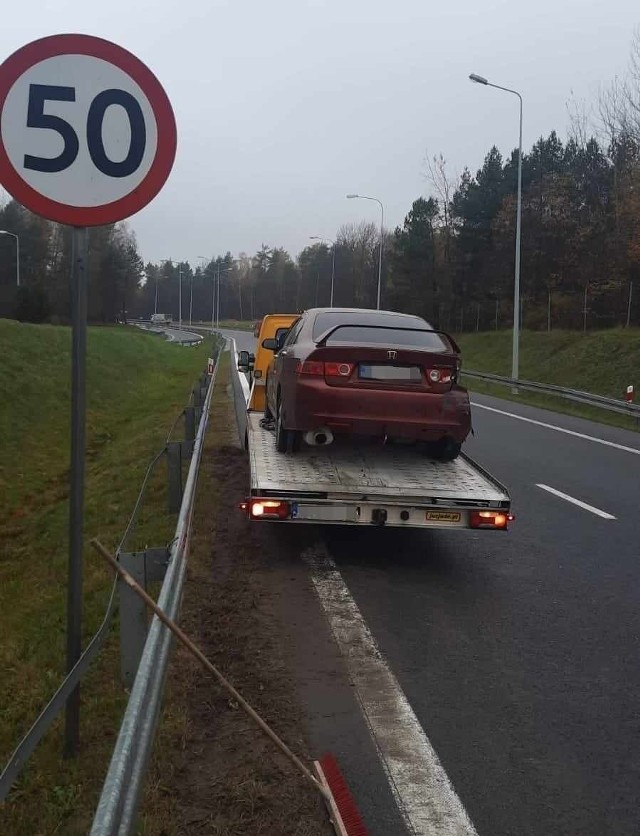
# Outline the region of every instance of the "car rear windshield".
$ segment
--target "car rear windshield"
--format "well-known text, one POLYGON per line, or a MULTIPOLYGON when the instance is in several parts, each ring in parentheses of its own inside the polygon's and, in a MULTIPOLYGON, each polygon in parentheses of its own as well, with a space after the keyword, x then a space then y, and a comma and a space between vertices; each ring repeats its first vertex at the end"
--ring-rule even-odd
POLYGON ((313 338, 316 339, 328 330, 338 325, 342 326, 329 337, 326 344, 347 342, 368 345, 376 344, 414 347, 429 350, 450 350, 450 348, 438 334, 429 331, 423 332, 403 329, 431 328, 428 323, 409 317, 405 317, 352 313, 328 313, 317 314, 313 327, 313 338))

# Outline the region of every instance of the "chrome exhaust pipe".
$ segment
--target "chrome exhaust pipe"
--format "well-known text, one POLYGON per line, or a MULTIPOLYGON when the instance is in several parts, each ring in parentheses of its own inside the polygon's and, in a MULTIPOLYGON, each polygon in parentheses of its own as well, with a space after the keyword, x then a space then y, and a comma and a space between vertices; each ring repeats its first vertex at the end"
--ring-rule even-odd
POLYGON ((333 434, 330 429, 326 427, 321 428, 313 431, 309 431, 304 434, 304 441, 311 446, 326 446, 332 443, 334 439, 333 434))

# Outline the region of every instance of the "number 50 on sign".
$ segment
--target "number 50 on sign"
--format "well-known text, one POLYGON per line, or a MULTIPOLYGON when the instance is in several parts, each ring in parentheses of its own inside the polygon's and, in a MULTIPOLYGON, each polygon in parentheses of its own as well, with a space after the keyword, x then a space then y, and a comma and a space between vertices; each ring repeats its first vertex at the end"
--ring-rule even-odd
POLYGON ((79 226, 111 223, 134 214, 155 197, 169 175, 176 153, 176 128, 172 109, 164 90, 150 70, 131 53, 105 40, 85 35, 58 35, 32 42, 15 53, 0 66, 0 181, 19 202, 38 214, 62 223, 79 226))

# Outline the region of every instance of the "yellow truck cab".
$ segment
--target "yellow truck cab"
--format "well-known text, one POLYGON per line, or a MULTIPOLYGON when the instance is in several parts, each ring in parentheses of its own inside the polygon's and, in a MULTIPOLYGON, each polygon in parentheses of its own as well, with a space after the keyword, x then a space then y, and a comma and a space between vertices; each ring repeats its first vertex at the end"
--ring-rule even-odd
POLYGON ((273 351, 263 348, 262 344, 265 339, 272 338, 277 339, 288 331, 293 323, 299 318, 299 314, 269 314, 264 317, 259 329, 253 366, 252 381, 250 396, 248 407, 249 411, 264 412, 266 400, 266 378, 269 365, 273 357, 273 351))

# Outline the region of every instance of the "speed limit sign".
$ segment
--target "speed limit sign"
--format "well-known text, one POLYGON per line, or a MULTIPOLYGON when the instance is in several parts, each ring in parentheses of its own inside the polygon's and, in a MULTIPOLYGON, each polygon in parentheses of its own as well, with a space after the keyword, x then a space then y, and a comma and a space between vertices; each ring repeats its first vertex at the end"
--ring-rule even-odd
POLYGON ((35 213, 58 222, 76 226, 91 226, 115 222, 138 212, 158 194, 171 171, 176 151, 176 124, 170 102, 155 75, 138 59, 124 48, 94 36, 69 34, 46 37, 22 47, 0 66, 0 182, 14 198, 35 213))

